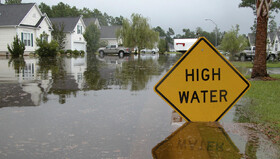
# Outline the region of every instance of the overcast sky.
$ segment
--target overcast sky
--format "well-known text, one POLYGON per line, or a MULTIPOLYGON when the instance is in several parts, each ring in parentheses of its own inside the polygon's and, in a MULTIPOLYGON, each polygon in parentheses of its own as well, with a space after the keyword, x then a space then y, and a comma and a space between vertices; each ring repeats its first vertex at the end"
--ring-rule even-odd
MULTIPOLYGON (((62 2, 71 6, 75 6, 80 9, 84 7, 91 9, 98 9, 103 13, 105 12, 109 15, 115 17, 121 15, 126 18, 130 18, 132 13, 138 13, 145 17, 149 18, 152 27, 160 26, 166 31, 170 26, 175 32, 175 34, 182 34, 182 28, 188 28, 194 32, 197 27, 201 27, 204 30, 210 32, 215 28, 215 24, 210 21, 206 21, 205 19, 212 19, 221 31, 227 31, 237 24, 240 24, 240 33, 245 34, 251 32, 250 28, 253 24, 254 18, 253 11, 249 8, 239 8, 238 6, 241 0, 63 0, 62 2)), ((50 0, 46 1, 40 0, 22 0, 23 3, 36 2, 38 5, 43 2, 50 6, 55 5, 60 1, 56 0, 50 0)))

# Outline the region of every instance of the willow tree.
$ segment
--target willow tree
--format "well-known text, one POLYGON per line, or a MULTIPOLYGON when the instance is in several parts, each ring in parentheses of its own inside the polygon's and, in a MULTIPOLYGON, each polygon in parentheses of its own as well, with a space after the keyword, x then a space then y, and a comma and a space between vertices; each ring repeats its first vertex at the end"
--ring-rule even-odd
POLYGON ((148 23, 148 19, 144 17, 139 14, 132 14, 131 17, 131 21, 127 19, 124 19, 123 22, 122 27, 118 30, 116 34, 118 38, 122 40, 124 46, 127 47, 133 48, 137 47, 139 54, 141 49, 148 48, 150 49, 154 47, 156 42, 158 42, 159 38, 159 34, 151 28, 150 24, 148 23))
POLYGON ((269 12, 274 10, 278 11, 280 7, 280 0, 273 0, 275 1, 269 0, 240 0, 242 1, 239 6, 240 7, 248 7, 252 8, 257 18, 256 40, 256 49, 254 63, 253 70, 251 76, 253 78, 257 78, 270 77, 267 73, 266 62, 266 54, 267 34, 267 27, 269 15, 269 12))

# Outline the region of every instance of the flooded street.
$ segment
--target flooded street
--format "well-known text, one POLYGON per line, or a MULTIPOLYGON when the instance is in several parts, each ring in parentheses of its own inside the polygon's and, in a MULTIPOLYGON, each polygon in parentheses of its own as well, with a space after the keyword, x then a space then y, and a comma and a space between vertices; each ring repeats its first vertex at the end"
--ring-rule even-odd
MULTIPOLYGON (((82 57, 61 57, 54 59, 42 59, 27 57, 23 59, 12 60, 5 57, 0 57, 0 131, 0 159, 12 158, 31 159, 41 159, 45 158, 54 159, 87 159, 91 158, 122 159, 170 158, 170 154, 193 154, 189 158, 237 158, 266 158, 275 159, 280 158, 279 148, 264 135, 255 131, 252 124, 235 122, 238 115, 235 106, 229 111, 219 123, 186 123, 153 91, 153 87, 181 56, 180 54, 161 55, 157 54, 141 54, 141 56, 133 55, 122 58, 115 56, 106 56, 102 58, 94 55, 89 55, 82 57)), ((236 105, 241 106, 245 104, 246 99, 241 99, 236 105)), ((250 71, 243 68, 237 68, 246 73, 250 71)), ((279 72, 278 68, 271 72, 279 72)))

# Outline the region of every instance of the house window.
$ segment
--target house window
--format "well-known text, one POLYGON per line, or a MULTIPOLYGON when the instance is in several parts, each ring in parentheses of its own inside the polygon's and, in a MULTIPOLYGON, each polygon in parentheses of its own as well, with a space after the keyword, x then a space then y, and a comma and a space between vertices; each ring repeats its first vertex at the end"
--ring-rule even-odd
POLYGON ((82 26, 81 25, 77 25, 77 34, 82 34, 82 26))
POLYGON ((26 46, 32 46, 33 48, 33 33, 21 33, 21 37, 22 41, 25 45, 26 46))
POLYGON ((48 34, 45 33, 45 31, 40 35, 41 39, 41 42, 45 41, 48 42, 48 34))

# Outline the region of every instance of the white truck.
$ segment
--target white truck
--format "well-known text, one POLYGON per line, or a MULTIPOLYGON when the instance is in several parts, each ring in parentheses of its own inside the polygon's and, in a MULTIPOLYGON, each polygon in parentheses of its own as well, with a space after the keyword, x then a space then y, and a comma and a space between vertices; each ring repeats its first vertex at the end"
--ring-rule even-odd
POLYGON ((197 40, 197 38, 190 38, 186 39, 174 39, 174 48, 176 52, 180 52, 185 53, 197 40))

